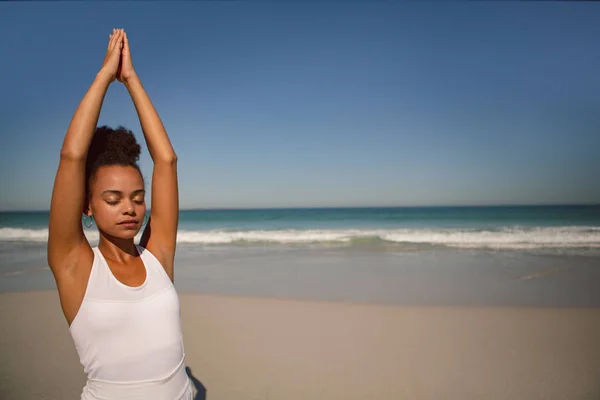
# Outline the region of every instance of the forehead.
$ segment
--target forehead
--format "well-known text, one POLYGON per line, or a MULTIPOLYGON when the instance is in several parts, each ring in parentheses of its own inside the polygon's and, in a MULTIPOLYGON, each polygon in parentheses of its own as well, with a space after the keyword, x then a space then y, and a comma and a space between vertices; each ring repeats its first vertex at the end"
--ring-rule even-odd
POLYGON ((130 166, 102 166, 96 171, 96 175, 94 181, 94 190, 101 192, 105 190, 118 190, 124 192, 129 192, 144 188, 144 182, 138 170, 130 166))

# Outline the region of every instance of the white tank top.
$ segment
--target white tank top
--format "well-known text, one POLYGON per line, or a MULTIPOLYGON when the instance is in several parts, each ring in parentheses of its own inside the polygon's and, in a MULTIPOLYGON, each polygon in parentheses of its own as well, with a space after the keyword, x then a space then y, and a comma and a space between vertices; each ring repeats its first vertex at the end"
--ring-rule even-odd
POLYGON ((184 364, 184 352, 178 295, 173 284, 161 264, 147 249, 136 245, 146 271, 146 278, 143 284, 137 287, 127 286, 116 279, 99 249, 93 247, 94 259, 83 302, 69 329, 88 380, 81 399, 131 398, 176 399, 191 397, 191 382, 185 373, 184 364))

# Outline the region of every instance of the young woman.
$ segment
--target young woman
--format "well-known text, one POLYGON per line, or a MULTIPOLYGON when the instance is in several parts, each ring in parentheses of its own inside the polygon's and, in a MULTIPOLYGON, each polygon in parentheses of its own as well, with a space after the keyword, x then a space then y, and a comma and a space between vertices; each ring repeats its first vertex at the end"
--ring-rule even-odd
POLYGON ((178 216, 177 158, 162 123, 133 68, 127 36, 120 28, 110 35, 108 50, 102 66, 76 111, 65 136, 51 201, 48 248, 48 261, 56 281, 62 308, 83 367, 88 378, 81 399, 193 399, 192 382, 185 373, 184 354, 178 295, 174 287, 174 261, 178 216), (141 148, 132 133, 124 128, 96 127, 102 103, 108 87, 115 79, 125 84, 133 100, 153 163, 151 213, 146 222, 145 185, 137 162, 141 148), (82 211, 85 225, 89 227, 95 222, 99 233, 99 246, 91 248, 84 234, 82 226, 82 211), (139 246, 134 243, 134 237, 146 223, 139 246))

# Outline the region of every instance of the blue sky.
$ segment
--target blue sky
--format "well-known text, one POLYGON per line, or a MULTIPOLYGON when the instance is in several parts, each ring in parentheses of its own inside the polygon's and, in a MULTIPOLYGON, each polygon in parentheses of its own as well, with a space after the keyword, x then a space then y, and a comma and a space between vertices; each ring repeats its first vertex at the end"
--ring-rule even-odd
MULTIPOLYGON (((128 31, 134 64, 167 129, 179 159, 180 207, 187 208, 446 205, 600 203, 600 136, 600 4, 560 2, 352 2, 302 3, 249 2, 45 2, 0 4, 0 75, 3 81, 0 96, 1 122, 0 173, 0 210, 48 210, 62 140, 76 107, 101 66, 111 28, 122 27, 128 31)), ((150 186, 151 164, 133 105, 123 85, 114 83, 106 96, 99 123, 132 128, 143 146, 142 169, 150 186)))

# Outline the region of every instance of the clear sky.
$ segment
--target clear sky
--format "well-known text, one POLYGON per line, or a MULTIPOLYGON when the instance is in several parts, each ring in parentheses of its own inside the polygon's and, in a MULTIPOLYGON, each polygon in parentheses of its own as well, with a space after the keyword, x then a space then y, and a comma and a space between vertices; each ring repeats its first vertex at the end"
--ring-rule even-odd
MULTIPOLYGON (((64 134, 77 106, 101 66, 112 27, 127 29, 134 65, 166 127, 179 158, 180 208, 448 205, 600 203, 600 4, 561 2, 292 2, 206 2, 17 2, 0 4, 0 141, 0 210, 47 210, 64 134)), ((117 82, 109 88, 98 124, 131 128, 143 146, 142 169, 150 186, 151 163, 133 104, 125 88, 117 82)))

